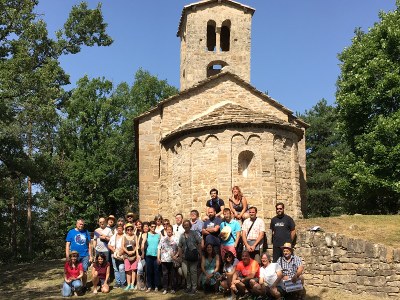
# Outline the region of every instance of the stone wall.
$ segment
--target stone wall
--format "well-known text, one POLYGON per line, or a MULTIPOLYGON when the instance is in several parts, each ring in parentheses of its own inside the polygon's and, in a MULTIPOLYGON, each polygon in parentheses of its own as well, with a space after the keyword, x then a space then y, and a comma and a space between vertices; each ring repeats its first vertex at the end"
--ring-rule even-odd
POLYGON ((302 258, 305 264, 305 277, 306 285, 311 285, 330 288, 335 288, 352 292, 357 294, 366 293, 376 295, 382 297, 400 298, 400 249, 396 249, 358 239, 350 238, 340 234, 303 231, 299 231, 295 253, 302 258))

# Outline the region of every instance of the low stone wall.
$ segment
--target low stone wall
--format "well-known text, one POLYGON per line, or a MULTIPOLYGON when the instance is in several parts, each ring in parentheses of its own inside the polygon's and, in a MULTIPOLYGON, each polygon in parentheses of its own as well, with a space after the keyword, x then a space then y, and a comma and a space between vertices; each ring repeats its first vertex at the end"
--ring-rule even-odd
POLYGON ((302 258, 305 264, 305 279, 306 285, 311 285, 320 287, 337 288, 341 290, 346 290, 357 294, 366 293, 376 295, 382 297, 388 297, 400 299, 400 249, 396 249, 358 239, 349 238, 341 234, 305 231, 301 231, 297 233, 297 243, 295 249, 295 253, 302 258))

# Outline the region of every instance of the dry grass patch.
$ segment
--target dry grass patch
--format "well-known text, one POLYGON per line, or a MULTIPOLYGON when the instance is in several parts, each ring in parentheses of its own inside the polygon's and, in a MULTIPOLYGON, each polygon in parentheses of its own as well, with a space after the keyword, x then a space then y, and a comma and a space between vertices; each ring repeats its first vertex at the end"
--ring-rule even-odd
POLYGON ((379 243, 396 248, 400 248, 400 215, 353 215, 351 216, 345 215, 340 217, 318 218, 314 218, 298 220, 296 225, 298 229, 308 229, 314 226, 318 225, 326 232, 332 232, 342 234, 354 238, 366 240, 375 243, 379 243))

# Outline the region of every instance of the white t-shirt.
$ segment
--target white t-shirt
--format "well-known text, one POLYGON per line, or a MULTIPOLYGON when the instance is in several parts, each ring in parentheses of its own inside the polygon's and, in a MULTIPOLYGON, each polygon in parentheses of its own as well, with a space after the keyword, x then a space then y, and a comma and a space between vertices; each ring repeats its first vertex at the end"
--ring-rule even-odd
POLYGON ((112 232, 110 228, 108 227, 107 227, 103 229, 99 227, 99 228, 96 229, 94 233, 94 238, 96 241, 96 245, 95 250, 97 250, 99 252, 105 252, 109 251, 107 242, 103 242, 100 238, 100 235, 105 235, 103 236, 111 237, 112 236, 112 232))
POLYGON ((277 278, 277 272, 282 270, 279 264, 275 263, 271 263, 266 267, 260 267, 260 278, 263 278, 264 282, 264 284, 269 286, 270 288, 276 280, 277 278))
POLYGON ((178 242, 180 238, 180 237, 185 231, 181 223, 179 226, 176 224, 174 224, 173 227, 173 234, 176 238, 177 236, 178 242))

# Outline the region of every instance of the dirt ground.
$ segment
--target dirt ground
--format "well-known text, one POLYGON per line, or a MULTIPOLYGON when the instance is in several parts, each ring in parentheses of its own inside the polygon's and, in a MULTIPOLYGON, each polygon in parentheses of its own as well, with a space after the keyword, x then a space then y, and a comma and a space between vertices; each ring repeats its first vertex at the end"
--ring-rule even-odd
MULTIPOLYGON (((39 299, 61 299, 61 285, 63 277, 63 260, 51 260, 51 261, 27 264, 11 265, 1 265, 0 270, 2 275, 0 279, 0 299, 14 300, 39 299)), ((131 292, 126 292, 121 289, 115 289, 106 295, 94 295, 90 292, 78 299, 116 299, 120 300, 137 299, 155 300, 166 299, 178 299, 182 300, 192 298, 212 300, 217 299, 223 299, 223 295, 215 295, 205 294, 201 292, 195 296, 188 296, 181 291, 173 296, 171 294, 163 295, 160 292, 156 293, 147 293, 135 291, 131 292)), ((362 300, 374 300, 383 299, 370 295, 354 295, 350 293, 338 290, 306 286, 307 295, 306 300, 362 300)))

